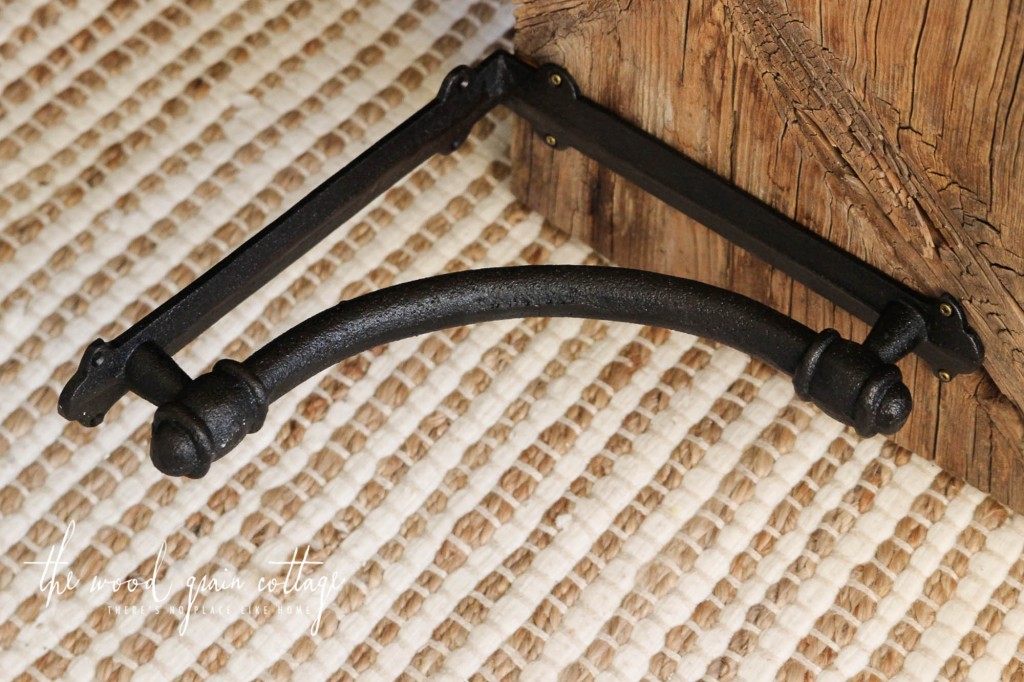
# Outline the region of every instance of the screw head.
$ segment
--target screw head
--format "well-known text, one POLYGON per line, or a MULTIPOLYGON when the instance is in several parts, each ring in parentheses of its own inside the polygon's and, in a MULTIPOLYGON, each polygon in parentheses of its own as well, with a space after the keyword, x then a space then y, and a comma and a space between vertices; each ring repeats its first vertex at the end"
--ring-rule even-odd
POLYGON ((944 383, 947 383, 951 381, 953 377, 949 371, 945 370, 939 370, 937 374, 940 381, 944 383))
POLYGON ((558 142, 556 137, 552 135, 548 134, 544 138, 545 143, 552 147, 557 146, 558 142))
POLYGON ((561 85, 563 80, 560 74, 554 73, 549 76, 549 81, 552 85, 557 87, 561 85))
POLYGON ((942 316, 947 317, 951 317, 954 311, 953 307, 948 303, 941 303, 939 307, 939 311, 942 316))

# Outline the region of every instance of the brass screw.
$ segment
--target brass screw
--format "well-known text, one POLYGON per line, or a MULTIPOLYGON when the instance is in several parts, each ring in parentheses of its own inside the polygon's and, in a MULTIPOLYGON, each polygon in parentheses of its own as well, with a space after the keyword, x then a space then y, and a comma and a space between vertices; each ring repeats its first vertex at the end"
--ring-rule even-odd
POLYGON ((950 372, 946 370, 938 370, 938 377, 942 383, 946 383, 950 382, 953 378, 950 372))
POLYGON ((557 138, 554 136, 549 134, 544 137, 545 143, 554 148, 557 144, 557 138))
POLYGON ((562 77, 557 73, 553 73, 549 78, 549 82, 554 86, 560 86, 562 83, 562 77))
POLYGON ((939 307, 939 311, 942 316, 947 317, 951 317, 954 311, 952 306, 948 303, 941 303, 939 307))

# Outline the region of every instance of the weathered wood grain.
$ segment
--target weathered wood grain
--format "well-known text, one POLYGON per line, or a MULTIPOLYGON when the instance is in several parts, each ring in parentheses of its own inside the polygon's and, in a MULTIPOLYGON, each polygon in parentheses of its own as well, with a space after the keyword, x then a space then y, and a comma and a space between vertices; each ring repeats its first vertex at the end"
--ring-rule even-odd
MULTIPOLYGON (((1024 404, 1024 151, 1024 1, 880 0, 822 3, 817 0, 594 0, 519 0, 516 50, 535 60, 559 63, 573 72, 587 96, 626 116, 704 165, 878 267, 924 292, 948 291, 962 300, 987 349, 986 373, 941 385, 926 366, 912 358, 901 364, 917 403, 912 420, 895 439, 1024 512, 1024 425, 1019 408, 1024 404)), ((554 152, 521 127, 514 148, 517 193, 559 226, 577 233, 615 261, 701 279, 756 297, 816 327, 831 326, 860 339, 867 327, 767 266, 573 152, 554 152)))

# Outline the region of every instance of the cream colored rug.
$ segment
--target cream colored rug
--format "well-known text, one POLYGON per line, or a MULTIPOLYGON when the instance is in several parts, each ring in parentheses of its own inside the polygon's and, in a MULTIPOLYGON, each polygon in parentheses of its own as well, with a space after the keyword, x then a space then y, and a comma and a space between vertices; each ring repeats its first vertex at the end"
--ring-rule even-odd
MULTIPOLYGON (((71 426, 56 414, 56 397, 91 339, 112 337, 175 292, 431 98, 445 72, 505 44, 512 8, 496 0, 223 0, 6 0, 0 10, 0 409, 0 678, 7 679, 510 679, 1023 679, 1024 520, 919 458, 878 440, 862 441, 794 398, 790 382, 739 353, 683 335, 633 326, 559 319, 491 323, 398 342, 343 363, 273 405, 265 427, 198 481, 163 478, 147 460, 151 406, 133 395, 119 402, 100 429, 71 426)), ((503 264, 599 261, 514 201, 508 188, 510 116, 498 113, 480 124, 463 150, 423 166, 177 357, 193 375, 223 356, 241 358, 292 325, 342 298, 448 270, 503 264)))

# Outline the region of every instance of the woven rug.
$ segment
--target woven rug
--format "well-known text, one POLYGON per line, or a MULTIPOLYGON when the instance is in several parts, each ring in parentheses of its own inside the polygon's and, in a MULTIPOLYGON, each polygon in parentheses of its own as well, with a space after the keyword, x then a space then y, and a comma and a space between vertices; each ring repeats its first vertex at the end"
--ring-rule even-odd
MULTIPOLYGON (((1024 675, 1024 520, 920 458, 878 439, 862 440, 794 398, 790 381, 738 352, 685 335, 629 325, 533 318, 448 330, 366 352, 309 381, 273 405, 265 427, 198 481, 163 477, 147 461, 151 406, 133 395, 119 402, 99 429, 68 424, 56 414, 56 397, 91 339, 110 339, 174 293, 431 98, 446 71, 507 43, 513 8, 497 0, 442 2, 438 0, 111 0, 5 0, 0 11, 0 409, 0 679, 463 679, 1022 679, 1024 675)), ((508 184, 511 115, 498 112, 479 124, 462 150, 422 166, 176 357, 193 376, 221 357, 243 358, 282 331, 340 299, 439 272, 504 264, 602 262, 512 199, 508 184)))

